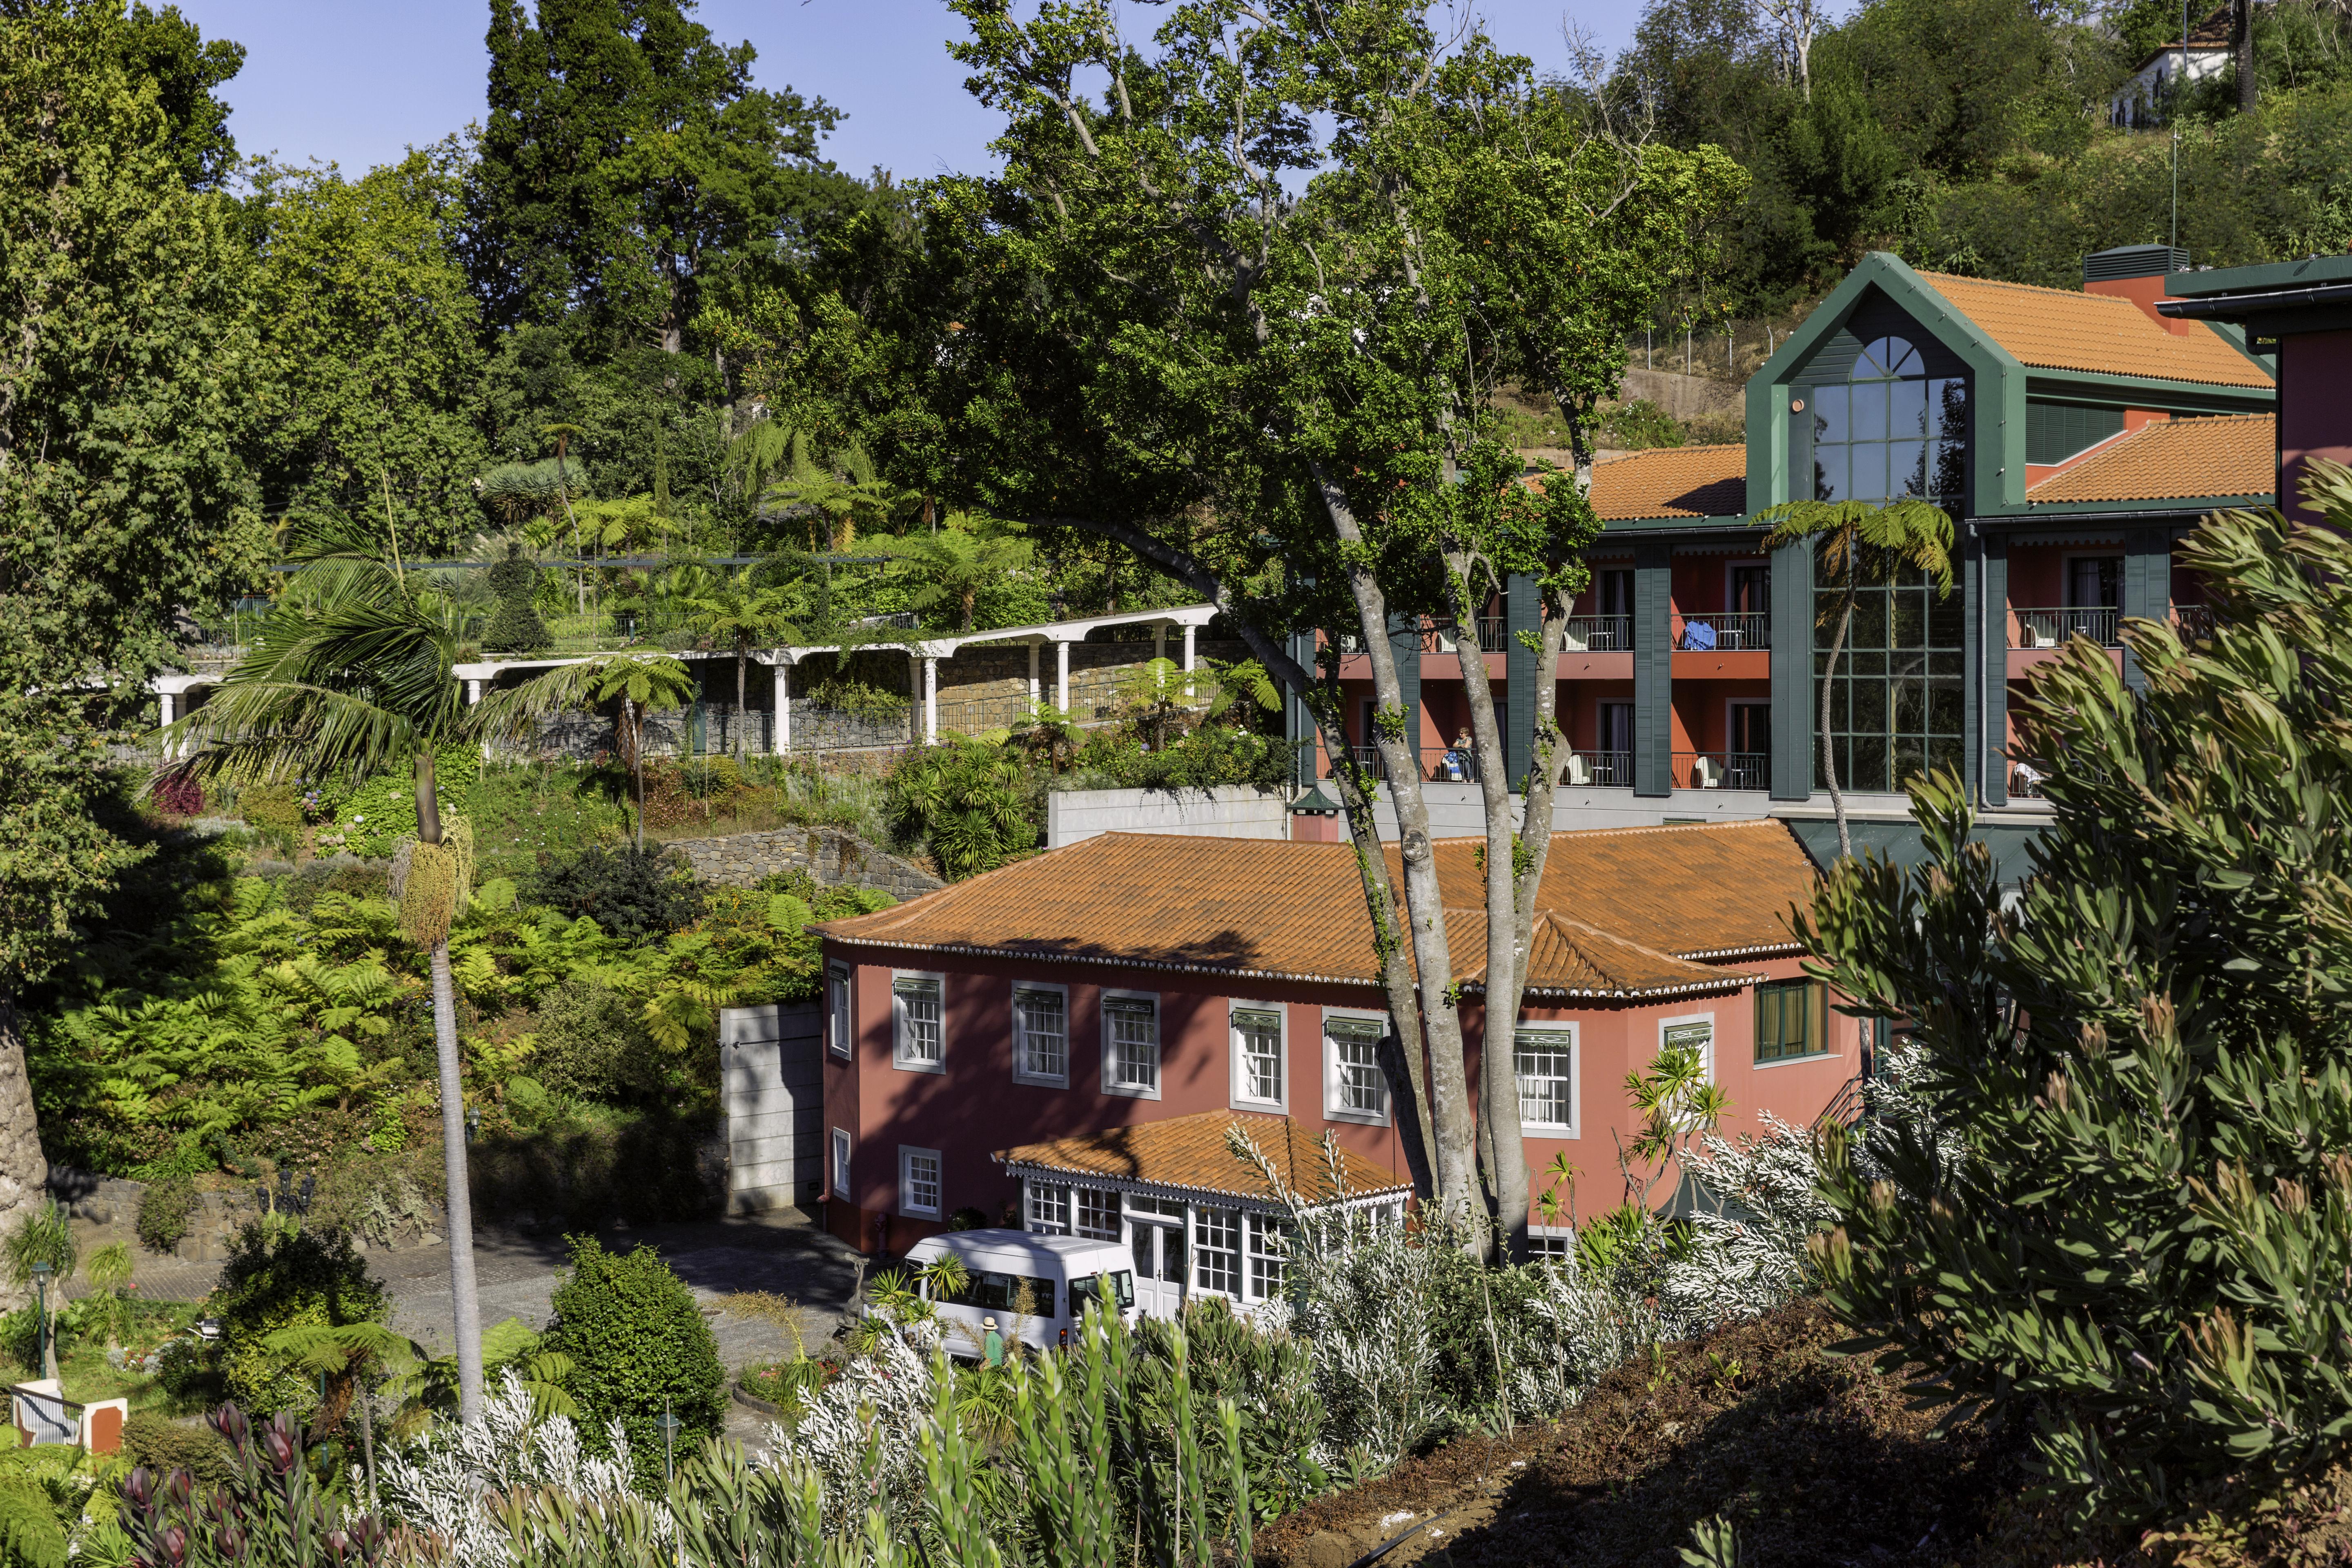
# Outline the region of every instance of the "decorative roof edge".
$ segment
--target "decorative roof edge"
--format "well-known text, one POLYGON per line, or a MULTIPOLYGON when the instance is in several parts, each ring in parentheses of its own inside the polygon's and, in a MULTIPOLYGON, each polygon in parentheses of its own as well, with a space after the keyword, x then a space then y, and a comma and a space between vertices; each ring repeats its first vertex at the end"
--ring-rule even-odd
MULTIPOLYGON (((1288 1213, 1288 1205, 1276 1197, 1178 1184, 1149 1181, 1034 1161, 1010 1159, 1011 1151, 998 1151, 989 1157, 1003 1166, 1007 1176, 1022 1176, 1034 1172, 1038 1176, 1138 1195, 1166 1194, 1213 1198, 1223 1205, 1240 1206, 1255 1212, 1288 1213)), ((1301 1206, 1310 1210, 1347 1210, 1394 1200, 1399 1194, 1412 1194, 1412 1180, 1404 1178, 1389 1186, 1329 1199, 1308 1200, 1301 1194, 1301 1206)))

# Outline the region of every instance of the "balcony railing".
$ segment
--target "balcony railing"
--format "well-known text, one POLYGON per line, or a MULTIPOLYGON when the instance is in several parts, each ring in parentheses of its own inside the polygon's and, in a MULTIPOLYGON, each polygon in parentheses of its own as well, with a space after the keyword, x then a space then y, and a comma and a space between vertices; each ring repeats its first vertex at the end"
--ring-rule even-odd
POLYGON ((1633 787, 1633 752, 1625 751, 1580 750, 1570 752, 1563 769, 1562 784, 1570 787, 1633 787))
POLYGON ((1385 763, 1378 747, 1370 745, 1356 745, 1349 748, 1353 760, 1375 780, 1385 782, 1388 778, 1385 763))
POLYGON ((2210 605, 2172 605, 2172 617, 2181 638, 2191 641, 2208 639, 2212 636, 2216 621, 2215 614, 2210 605))
POLYGON ((1769 753, 1716 751, 1712 752, 1676 752, 1672 755, 1673 783, 1675 788, 1760 791, 1769 788, 1769 753))
POLYGON ((1570 616, 1566 622, 1564 648, 1570 652, 1631 651, 1633 647, 1633 616, 1624 615, 1601 615, 1598 616, 1570 616))
POLYGON ((2021 649, 2053 648, 2079 636, 2105 647, 2118 647, 2118 609, 2109 606, 2074 608, 2012 608, 2010 612, 2010 647, 2021 649))
POLYGON ((1746 651, 1769 648, 1769 616, 1760 613, 1724 613, 1720 614, 1690 614, 1679 616, 1675 647, 1686 651, 1746 651))

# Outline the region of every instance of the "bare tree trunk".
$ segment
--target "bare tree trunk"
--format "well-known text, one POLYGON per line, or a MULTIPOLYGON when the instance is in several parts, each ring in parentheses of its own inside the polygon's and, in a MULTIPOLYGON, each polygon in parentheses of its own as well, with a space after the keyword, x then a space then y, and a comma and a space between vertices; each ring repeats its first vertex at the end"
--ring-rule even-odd
POLYGON ((2252 21, 2252 0, 2234 0, 2232 47, 2238 81, 2239 111, 2251 116, 2257 109, 2258 87, 2255 71, 2252 21))
MULTIPOLYGON (((480 1312, 473 1249, 462 1072, 456 1018, 457 1005, 449 948, 446 936, 433 946, 430 956, 432 1007, 443 1128, 447 1236, 461 1423, 471 1426, 480 1420, 484 1374, 482 1354, 480 1312)), ((420 751, 416 763, 419 838, 436 845, 442 837, 433 753, 420 751)))
POLYGON ((1849 630, 1858 588, 1852 575, 1853 568, 1849 552, 1849 577, 1837 628, 1824 669, 1821 707, 1822 761, 1838 833, 1841 858, 1851 858, 1853 854, 1844 797, 1840 787, 1832 737, 1832 695, 1836 672, 1849 630))
MULTIPOLYGON (((26 1215, 38 1209, 46 1198, 48 1166, 41 1145, 37 1108, 29 1084, 20 1018, 14 992, 0 985, 0 1236, 13 1232, 26 1215)), ((0 1276, 0 1305, 13 1310, 26 1304, 32 1293, 0 1276)))
POLYGON ((356 1382, 356 1398, 358 1402, 368 1510, 373 1514, 379 1507, 376 1481, 376 1468, 371 1404, 365 1378, 366 1362, 361 1361, 355 1369, 356 1382))
POLYGON ((736 710, 734 752, 740 773, 746 761, 744 732, 746 722, 748 646, 739 639, 737 653, 738 679, 738 702, 736 710))
POLYGON ((623 717, 630 737, 630 765, 634 783, 635 802, 635 846, 641 856, 644 847, 645 810, 645 790, 643 773, 643 719, 637 704, 625 696, 623 700, 623 717))

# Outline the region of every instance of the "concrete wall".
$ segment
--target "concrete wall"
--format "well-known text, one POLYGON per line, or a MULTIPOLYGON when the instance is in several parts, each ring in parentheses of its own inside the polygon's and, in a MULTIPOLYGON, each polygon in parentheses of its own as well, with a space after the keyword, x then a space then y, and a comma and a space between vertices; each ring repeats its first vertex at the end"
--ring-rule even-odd
POLYGON ((761 1213, 781 1207, 813 1207, 819 1195, 823 1100, 820 1059, 821 1009, 816 1002, 721 1009, 719 1024, 720 1083, 728 1146, 728 1213, 761 1213))
POLYGON ((1178 790, 1127 789, 1054 792, 1047 796, 1047 847, 1056 848, 1111 831, 1282 840, 1289 837, 1286 797, 1281 792, 1244 785, 1178 790))
POLYGON ((697 879, 730 886, 753 886, 769 876, 790 870, 805 870, 823 885, 852 885, 877 889, 904 900, 945 886, 940 879, 913 863, 877 848, 848 831, 829 827, 796 827, 757 833, 672 840, 667 846, 687 859, 697 879))

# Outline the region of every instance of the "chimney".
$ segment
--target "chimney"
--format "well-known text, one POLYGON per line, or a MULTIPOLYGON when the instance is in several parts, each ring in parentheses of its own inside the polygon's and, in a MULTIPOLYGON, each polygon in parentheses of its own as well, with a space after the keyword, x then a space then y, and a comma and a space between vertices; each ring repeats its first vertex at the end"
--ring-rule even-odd
POLYGON ((2177 336, 2189 332, 2195 323, 2159 315, 2155 306, 2164 296, 2164 279, 2168 273, 2189 270, 2187 251, 2154 244, 2115 247, 2085 256, 2084 262, 2084 289, 2086 293, 2116 296, 2130 300, 2158 324, 2177 336))

